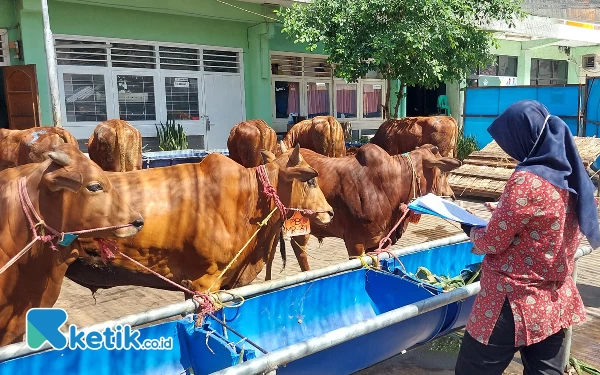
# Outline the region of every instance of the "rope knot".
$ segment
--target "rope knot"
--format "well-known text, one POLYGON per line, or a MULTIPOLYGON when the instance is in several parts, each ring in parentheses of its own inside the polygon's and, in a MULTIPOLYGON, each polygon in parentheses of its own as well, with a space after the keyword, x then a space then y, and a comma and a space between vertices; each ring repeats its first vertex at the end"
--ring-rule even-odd
POLYGON ((257 174, 263 186, 263 193, 268 197, 272 198, 280 212, 282 220, 286 220, 286 209, 284 205, 281 201, 274 186, 270 183, 265 165, 260 165, 257 169, 257 174))
POLYGON ((107 239, 99 238, 93 238, 98 243, 101 259, 105 265, 109 259, 115 259, 114 253, 118 250, 115 242, 107 239))

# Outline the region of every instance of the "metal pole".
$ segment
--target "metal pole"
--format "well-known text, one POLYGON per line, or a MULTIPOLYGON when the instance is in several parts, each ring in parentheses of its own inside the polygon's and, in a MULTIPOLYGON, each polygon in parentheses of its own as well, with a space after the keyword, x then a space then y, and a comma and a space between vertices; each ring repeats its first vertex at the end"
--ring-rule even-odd
MULTIPOLYGON (((573 327, 569 326, 565 334, 565 350, 564 357, 565 371, 567 371, 569 364, 571 349, 572 339, 573 327)), ((578 266, 577 267, 578 260, 575 260, 572 275, 572 277, 576 285, 577 280, 577 276, 578 266)))
POLYGON ((353 339, 398 323, 457 301, 465 299, 478 293, 481 285, 477 282, 418 302, 401 307, 355 324, 334 330, 322 335, 276 350, 247 362, 212 373, 211 375, 245 375, 258 374, 274 370, 279 366, 305 357, 316 352, 322 351, 353 339))
POLYGON ((50 24, 47 0, 41 0, 43 24, 43 30, 45 45, 46 59, 50 89, 53 118, 55 127, 62 127, 62 115, 60 104, 59 89, 57 71, 55 49, 52 33, 50 28, 50 24))

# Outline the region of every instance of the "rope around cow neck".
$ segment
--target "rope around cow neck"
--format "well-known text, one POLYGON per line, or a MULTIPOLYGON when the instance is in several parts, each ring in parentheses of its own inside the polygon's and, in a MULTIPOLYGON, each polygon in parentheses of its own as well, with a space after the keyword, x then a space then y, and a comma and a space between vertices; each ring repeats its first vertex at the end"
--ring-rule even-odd
MULTIPOLYGON (((21 177, 18 181, 18 193, 22 208, 27 220, 32 233, 32 240, 20 251, 3 266, 0 269, 0 274, 4 273, 8 268, 16 262, 32 248, 34 244, 38 241, 45 243, 49 243, 51 248, 55 251, 59 250, 52 241, 58 238, 59 245, 64 241, 67 234, 76 236, 70 240, 69 244, 75 239, 77 235, 91 233, 104 230, 110 230, 119 229, 132 226, 132 224, 121 225, 85 230, 66 232, 60 232, 54 229, 46 223, 37 212, 28 194, 26 186, 26 177, 21 177), (46 235, 45 230, 49 231, 52 235, 46 235)), ((69 246, 67 244, 60 246, 69 246)))

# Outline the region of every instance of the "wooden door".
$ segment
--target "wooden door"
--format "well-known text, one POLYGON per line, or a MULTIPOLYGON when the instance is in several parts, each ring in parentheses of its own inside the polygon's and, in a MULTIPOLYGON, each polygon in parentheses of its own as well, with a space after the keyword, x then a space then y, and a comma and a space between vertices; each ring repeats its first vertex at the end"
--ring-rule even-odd
POLYGON ((14 66, 3 67, 4 83, 6 102, 10 129, 25 129, 40 126, 40 115, 38 89, 35 65, 20 65, 14 66))

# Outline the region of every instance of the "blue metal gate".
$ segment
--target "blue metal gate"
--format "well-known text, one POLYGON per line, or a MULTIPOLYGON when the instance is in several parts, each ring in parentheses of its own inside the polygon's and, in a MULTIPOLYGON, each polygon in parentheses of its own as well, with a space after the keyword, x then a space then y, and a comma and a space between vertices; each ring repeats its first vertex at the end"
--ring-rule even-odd
MULTIPOLYGON (((580 135, 579 126, 581 118, 580 113, 582 89, 580 85, 574 84, 570 85, 550 86, 523 86, 467 88, 465 93, 464 112, 464 134, 474 136, 481 148, 493 140, 487 131, 488 126, 493 122, 495 118, 514 102, 525 99, 538 100, 548 108, 551 114, 561 117, 568 125, 573 135, 580 135)), ((595 84, 599 87, 597 95, 600 96, 600 81, 595 84)), ((594 116, 598 116, 597 108, 594 116)))
POLYGON ((587 79, 586 86, 586 93, 585 112, 584 111, 585 117, 583 132, 584 135, 590 137, 600 137, 600 77, 591 77, 587 79))

